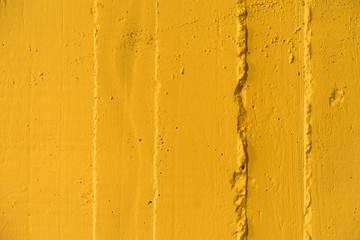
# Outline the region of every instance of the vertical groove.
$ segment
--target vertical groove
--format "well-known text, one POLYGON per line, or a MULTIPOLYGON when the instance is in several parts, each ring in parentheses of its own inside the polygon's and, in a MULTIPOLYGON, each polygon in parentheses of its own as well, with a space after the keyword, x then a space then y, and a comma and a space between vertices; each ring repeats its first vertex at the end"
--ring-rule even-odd
POLYGON ((246 112, 245 105, 247 74, 247 69, 248 69, 246 60, 247 48, 246 7, 246 0, 237 0, 237 26, 236 47, 238 59, 237 72, 237 86, 234 95, 239 108, 237 123, 238 140, 237 141, 237 162, 238 166, 235 172, 234 170, 232 181, 231 179, 232 188, 235 193, 234 203, 237 216, 236 223, 236 239, 241 240, 247 239, 248 228, 247 223, 246 208, 248 172, 247 163, 248 163, 247 144, 245 116, 246 112))
POLYGON ((98 70, 97 47, 97 37, 99 25, 98 24, 98 0, 94 0, 93 12, 94 24, 93 46, 94 74, 94 83, 93 81, 94 87, 94 98, 93 121, 93 160, 92 164, 93 170, 93 227, 93 240, 97 239, 96 238, 96 186, 96 166, 97 144, 97 116, 98 94, 98 84, 97 80, 98 70))
POLYGON ((158 8, 159 2, 156 0, 155 5, 155 47, 154 70, 155 88, 154 101, 154 145, 153 168, 153 176, 154 174, 153 189, 154 193, 153 200, 153 240, 156 240, 156 235, 157 213, 157 209, 158 191, 159 193, 158 186, 158 159, 160 142, 159 139, 159 98, 161 87, 160 82, 158 78, 158 63, 159 59, 158 44, 158 8))
POLYGON ((311 63, 311 37, 312 33, 311 28, 311 0, 306 0, 304 10, 305 10, 304 15, 305 30, 304 35, 304 65, 305 69, 304 86, 304 236, 304 240, 310 240, 312 235, 312 229, 311 225, 312 221, 311 210, 311 188, 312 174, 311 167, 312 153, 311 155, 312 147, 312 139, 311 120, 312 116, 311 111, 312 89, 313 82, 312 78, 311 63))

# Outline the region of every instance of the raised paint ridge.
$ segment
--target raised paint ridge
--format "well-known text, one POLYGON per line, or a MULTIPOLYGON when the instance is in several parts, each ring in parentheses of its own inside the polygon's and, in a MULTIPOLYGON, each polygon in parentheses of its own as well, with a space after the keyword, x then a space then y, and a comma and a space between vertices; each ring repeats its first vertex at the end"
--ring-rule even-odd
POLYGON ((93 122, 93 161, 92 165, 93 169, 93 221, 93 240, 97 239, 96 238, 96 166, 97 144, 97 124, 98 118, 97 114, 98 98, 98 83, 97 79, 98 73, 98 64, 97 49, 98 51, 97 42, 98 44, 97 37, 99 27, 98 18, 99 13, 98 12, 98 0, 94 0, 93 12, 94 24, 93 47, 94 75, 93 83, 94 85, 94 99, 93 122))
POLYGON ((153 240, 156 240, 157 210, 157 205, 159 192, 158 187, 159 183, 158 176, 158 158, 160 145, 159 132, 159 98, 161 90, 161 84, 158 77, 158 68, 159 70, 158 64, 159 59, 158 36, 158 14, 159 4, 158 0, 155 0, 155 42, 154 75, 155 83, 154 106, 154 145, 153 168, 153 173, 154 177, 153 184, 153 193, 154 191, 153 200, 153 240))
POLYGON ((247 48, 246 7, 246 3, 245 0, 238 0, 237 5, 237 27, 236 46, 238 59, 237 72, 237 84, 234 95, 239 108, 238 114, 237 127, 238 136, 237 145, 237 168, 234 172, 231 182, 233 190, 235 193, 234 203, 237 216, 236 223, 236 228, 235 235, 238 240, 243 240, 247 238, 248 227, 247 226, 246 203, 247 195, 247 184, 248 178, 247 174, 248 170, 247 168, 248 158, 247 150, 246 127, 245 119, 246 113, 244 104, 245 98, 245 86, 247 79, 247 69, 248 69, 246 60, 247 48))
POLYGON ((311 170, 312 152, 312 103, 311 105, 313 83, 311 67, 311 37, 312 33, 311 28, 311 1, 307 0, 305 3, 304 22, 305 26, 304 41, 304 63, 305 67, 304 88, 304 236, 304 240, 310 240, 312 235, 312 228, 311 224, 312 220, 311 209, 311 192, 312 170, 311 170))

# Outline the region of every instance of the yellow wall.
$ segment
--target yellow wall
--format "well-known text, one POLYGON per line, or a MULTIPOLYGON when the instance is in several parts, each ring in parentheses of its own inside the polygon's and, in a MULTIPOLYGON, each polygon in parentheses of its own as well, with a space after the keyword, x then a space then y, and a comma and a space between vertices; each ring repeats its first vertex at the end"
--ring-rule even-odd
POLYGON ((193 240, 261 239, 348 240, 360 239, 360 195, 357 190, 360 183, 360 93, 359 89, 360 71, 360 2, 356 0, 280 0, 151 0, 52 0, 0 0, 0 240, 58 240, 62 239, 91 240, 193 240))

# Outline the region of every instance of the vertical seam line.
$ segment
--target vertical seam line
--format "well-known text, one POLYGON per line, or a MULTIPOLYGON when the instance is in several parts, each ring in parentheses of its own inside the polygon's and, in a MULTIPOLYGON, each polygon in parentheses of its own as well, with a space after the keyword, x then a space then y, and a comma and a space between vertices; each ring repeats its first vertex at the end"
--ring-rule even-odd
POLYGON ((159 150, 158 152, 160 142, 159 139, 159 98, 161 87, 160 82, 158 78, 158 63, 159 59, 158 42, 158 8, 159 4, 158 0, 156 0, 155 3, 155 45, 154 68, 155 89, 154 98, 154 145, 153 168, 153 189, 154 193, 153 200, 153 240, 156 240, 156 236, 157 214, 157 203, 159 190, 158 189, 158 182, 159 184, 158 175, 158 160, 159 150))
POLYGON ((93 120, 93 160, 92 164, 93 172, 93 227, 93 240, 97 239, 96 238, 96 197, 97 193, 96 174, 96 167, 97 145, 97 119, 98 91, 98 83, 97 79, 98 73, 98 69, 97 46, 97 37, 99 25, 98 22, 98 0, 94 0, 93 12, 94 24, 93 47, 94 75, 93 83, 94 85, 94 90, 93 95, 94 99, 93 120))
POLYGON ((306 0, 304 8, 304 21, 305 25, 304 40, 304 63, 305 67, 304 86, 304 229, 303 236, 304 240, 310 240, 312 237, 312 225, 311 204, 312 170, 311 168, 312 154, 312 100, 313 84, 311 64, 311 38, 312 34, 311 23, 311 0, 306 0))
POLYGON ((237 15, 236 36, 236 51, 237 56, 236 81, 237 85, 234 93, 235 99, 238 105, 237 128, 237 168, 234 172, 231 181, 232 188, 235 195, 234 202, 236 214, 237 214, 236 223, 236 230, 234 234, 237 240, 246 240, 248 232, 246 207, 247 195, 248 167, 247 139, 246 128, 246 111, 245 107, 246 103, 246 88, 248 67, 246 58, 247 56, 247 35, 246 18, 247 14, 246 9, 246 0, 237 0, 237 10, 236 17, 237 15))

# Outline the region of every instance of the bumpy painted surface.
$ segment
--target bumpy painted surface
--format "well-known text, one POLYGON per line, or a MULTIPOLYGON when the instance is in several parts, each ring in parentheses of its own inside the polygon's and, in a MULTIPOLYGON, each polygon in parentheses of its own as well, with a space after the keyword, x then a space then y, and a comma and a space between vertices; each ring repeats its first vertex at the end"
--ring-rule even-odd
POLYGON ((359 101, 360 3, 356 1, 334 0, 275 1, 251 0, 166 0, 61 0, 48 1, 0 0, 0 240, 79 239, 95 240, 136 239, 166 240, 177 239, 236 239, 240 240, 281 239, 323 240, 328 239, 359 239, 360 177, 359 172, 360 112, 359 101))

